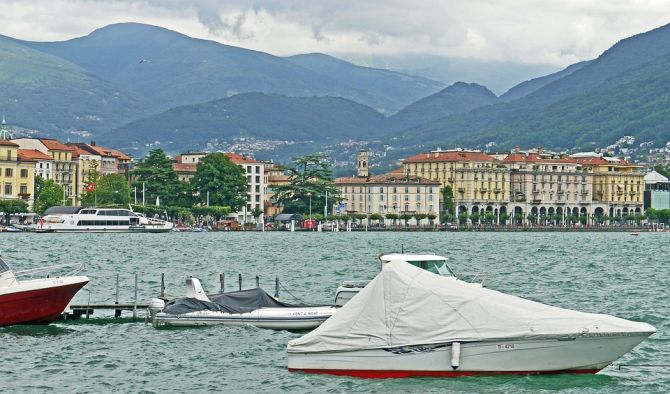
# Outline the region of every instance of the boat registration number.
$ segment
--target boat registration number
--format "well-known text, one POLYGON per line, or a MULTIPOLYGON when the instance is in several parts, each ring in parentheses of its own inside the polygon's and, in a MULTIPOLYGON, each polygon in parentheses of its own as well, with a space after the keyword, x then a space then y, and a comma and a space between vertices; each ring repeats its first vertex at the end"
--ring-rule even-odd
POLYGON ((497 344, 495 348, 499 351, 512 350, 516 349, 515 344, 497 344))

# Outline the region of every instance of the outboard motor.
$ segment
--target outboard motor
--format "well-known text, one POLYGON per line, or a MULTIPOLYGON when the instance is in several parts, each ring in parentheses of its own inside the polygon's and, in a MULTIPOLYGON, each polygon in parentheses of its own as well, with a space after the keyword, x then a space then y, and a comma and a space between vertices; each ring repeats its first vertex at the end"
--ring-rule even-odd
POLYGON ((451 352, 451 365, 453 369, 454 370, 455 370, 459 367, 460 363, 460 355, 461 347, 459 342, 454 342, 452 343, 451 352))
POLYGON ((150 301, 149 306, 148 308, 151 319, 152 325, 156 326, 156 317, 157 313, 163 310, 165 306, 165 302, 161 299, 155 298, 150 301))

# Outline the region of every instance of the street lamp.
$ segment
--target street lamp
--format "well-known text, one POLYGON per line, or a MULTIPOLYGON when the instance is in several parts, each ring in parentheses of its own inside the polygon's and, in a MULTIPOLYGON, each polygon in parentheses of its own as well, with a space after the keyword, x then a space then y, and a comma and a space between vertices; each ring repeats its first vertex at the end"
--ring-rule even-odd
POLYGON ((309 215, 310 221, 312 218, 312 194, 313 193, 309 192, 307 194, 309 198, 309 215))

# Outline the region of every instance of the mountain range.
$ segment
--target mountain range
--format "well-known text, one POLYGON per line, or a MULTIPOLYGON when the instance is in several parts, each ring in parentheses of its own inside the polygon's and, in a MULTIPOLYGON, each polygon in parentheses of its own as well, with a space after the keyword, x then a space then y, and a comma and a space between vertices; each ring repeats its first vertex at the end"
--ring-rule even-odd
POLYGON ((84 136, 139 154, 156 145, 173 152, 190 149, 217 149, 236 137, 304 144, 305 150, 349 140, 391 142, 397 148, 391 157, 442 146, 482 147, 486 146, 541 145, 551 148, 588 148, 612 143, 623 135, 634 135, 645 141, 660 143, 670 140, 670 57, 670 24, 620 41, 595 59, 578 63, 552 74, 522 82, 498 97, 486 87, 475 83, 458 82, 449 86, 426 78, 388 70, 359 66, 325 54, 315 53, 283 57, 194 38, 159 27, 134 23, 123 23, 103 27, 86 36, 60 42, 31 42, 0 36, 0 106, 15 128, 35 129, 57 138, 72 139, 84 136))

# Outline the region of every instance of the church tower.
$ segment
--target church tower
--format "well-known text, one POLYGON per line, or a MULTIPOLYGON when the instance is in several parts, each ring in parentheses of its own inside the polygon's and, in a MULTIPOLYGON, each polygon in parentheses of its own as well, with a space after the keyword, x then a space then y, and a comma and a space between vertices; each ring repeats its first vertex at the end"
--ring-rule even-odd
POLYGON ((9 132, 6 127, 6 122, 4 112, 2 116, 2 121, 0 124, 0 140, 11 140, 12 138, 11 134, 9 132))
POLYGON ((369 165, 368 154, 367 150, 363 149, 362 148, 359 152, 358 156, 357 175, 359 177, 367 177, 369 176, 368 165, 369 165))

